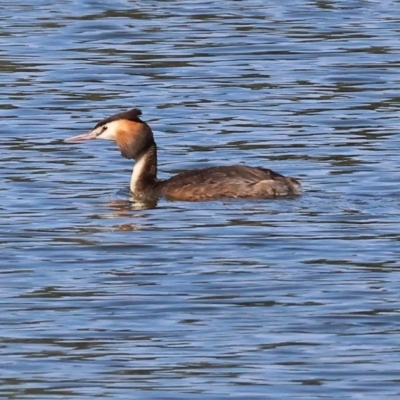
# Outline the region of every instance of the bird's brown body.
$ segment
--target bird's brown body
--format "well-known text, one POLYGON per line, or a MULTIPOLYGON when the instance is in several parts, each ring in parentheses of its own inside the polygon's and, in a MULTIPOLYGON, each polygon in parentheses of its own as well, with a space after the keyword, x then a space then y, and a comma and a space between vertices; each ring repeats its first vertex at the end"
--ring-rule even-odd
POLYGON ((215 167, 185 171, 167 180, 157 180, 157 149, 152 132, 149 126, 139 118, 141 114, 140 110, 134 109, 108 117, 97 124, 93 130, 87 134, 76 136, 65 140, 69 142, 80 142, 85 140, 98 138, 116 141, 123 156, 130 159, 135 159, 135 164, 131 180, 130 189, 135 198, 141 201, 155 201, 162 196, 170 200, 193 201, 201 201, 228 198, 253 198, 258 199, 297 195, 301 194, 301 185, 297 180, 291 177, 285 177, 269 169, 239 165, 215 167))
POLYGON ((271 198, 279 196, 292 195, 298 194, 298 190, 300 186, 296 180, 292 178, 283 176, 269 169, 257 168, 239 165, 208 168, 184 172, 160 183, 161 193, 170 199, 193 201, 200 200, 209 200, 223 198, 271 198))

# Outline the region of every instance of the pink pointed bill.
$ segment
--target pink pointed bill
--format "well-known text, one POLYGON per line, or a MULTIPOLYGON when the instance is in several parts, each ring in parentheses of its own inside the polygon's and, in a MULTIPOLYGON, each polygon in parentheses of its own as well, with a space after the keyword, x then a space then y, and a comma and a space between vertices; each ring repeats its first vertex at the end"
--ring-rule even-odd
POLYGON ((98 135, 98 132, 95 130, 93 130, 87 133, 83 134, 81 134, 76 136, 70 137, 64 140, 64 142, 69 143, 78 143, 89 140, 96 139, 98 135))

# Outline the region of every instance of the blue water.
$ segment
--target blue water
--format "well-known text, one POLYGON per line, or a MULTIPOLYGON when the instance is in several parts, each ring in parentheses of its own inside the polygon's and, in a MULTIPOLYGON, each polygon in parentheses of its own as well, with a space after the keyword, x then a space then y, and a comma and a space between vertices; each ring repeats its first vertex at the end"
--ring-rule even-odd
POLYGON ((399 301, 400 283, 399 152, 398 115, 400 3, 396 1, 271 1, 169 2, 31 1, 5 1, 0 16, 0 103, 2 126, 0 140, 0 275, 0 397, 7 399, 76 399, 97 398, 130 399, 396 399, 400 398, 399 301), (157 138, 161 179, 188 168, 242 163, 269 168, 299 178, 305 190, 299 199, 194 203, 160 201, 155 209, 140 210, 131 205, 128 187, 132 163, 122 158, 115 144, 101 141, 77 145, 65 144, 62 139, 90 130, 99 120, 118 111, 139 106, 157 138))

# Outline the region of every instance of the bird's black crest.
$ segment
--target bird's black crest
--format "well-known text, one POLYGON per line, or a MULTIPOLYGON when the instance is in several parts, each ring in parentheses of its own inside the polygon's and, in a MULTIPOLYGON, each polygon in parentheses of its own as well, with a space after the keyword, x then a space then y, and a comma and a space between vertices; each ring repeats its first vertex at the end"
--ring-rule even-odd
POLYGON ((141 110, 137 109, 132 109, 130 110, 118 113, 104 119, 98 123, 97 124, 94 129, 98 128, 98 127, 111 122, 123 119, 129 120, 137 122, 143 122, 138 117, 142 114, 141 110))

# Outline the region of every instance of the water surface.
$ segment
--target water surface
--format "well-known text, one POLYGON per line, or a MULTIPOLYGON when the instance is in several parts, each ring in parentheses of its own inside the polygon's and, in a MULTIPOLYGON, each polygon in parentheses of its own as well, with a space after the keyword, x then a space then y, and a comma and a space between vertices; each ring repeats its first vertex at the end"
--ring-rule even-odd
POLYGON ((145 398, 150 399, 396 399, 400 397, 399 302, 400 279, 398 87, 400 83, 399 60, 400 4, 396 1, 247 1, 194 2, 120 1, 112 2, 63 0, 59 1, 5 1, 0 17, 0 107, 2 117, 0 187, 1 310, 0 317, 0 396, 9 399, 145 398), (65 144, 62 139, 86 131, 106 115, 138 106, 155 133, 159 149, 160 178, 188 168, 239 163, 266 167, 300 178, 306 191, 301 198, 275 201, 159 202, 155 209, 136 210, 129 201, 128 184, 132 166, 112 143, 65 144))

